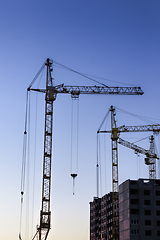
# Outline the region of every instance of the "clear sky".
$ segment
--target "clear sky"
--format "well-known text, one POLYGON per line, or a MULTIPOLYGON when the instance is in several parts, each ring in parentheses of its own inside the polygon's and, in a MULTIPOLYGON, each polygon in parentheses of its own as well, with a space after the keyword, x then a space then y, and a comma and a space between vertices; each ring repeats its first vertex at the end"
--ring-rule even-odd
MULTIPOLYGON (((72 180, 70 176, 71 136, 71 98, 67 95, 59 95, 54 104, 54 122, 52 180, 51 204, 52 212, 52 228, 48 240, 89 240, 89 203, 96 194, 96 156, 97 152, 96 139, 96 133, 103 118, 111 105, 135 114, 155 118, 155 122, 160 122, 159 102, 160 52, 160 0, 154 0, 68 0, 38 0, 27 1, 19 0, 7 0, 0 3, 0 68, 0 86, 1 90, 0 99, 1 112, 0 119, 1 152, 0 163, 0 211, 1 215, 0 226, 0 239, 11 240, 18 239, 19 228, 21 168, 26 95, 26 89, 44 62, 48 57, 56 61, 80 72, 108 79, 113 81, 102 80, 108 86, 141 86, 144 92, 144 96, 80 96, 79 103, 79 160, 78 177, 76 181, 75 196, 72 195, 72 180)), ((27 186, 24 201, 25 207, 29 197, 31 206, 23 211, 29 215, 29 232, 35 232, 35 227, 39 222, 39 214, 41 202, 41 189, 44 117, 44 96, 38 96, 38 117, 37 130, 38 134, 36 159, 34 215, 31 210, 32 206, 33 176, 33 157, 31 156, 28 176, 30 180, 30 194, 27 198, 27 186)), ((119 147, 119 183, 129 178, 134 179, 138 177, 148 178, 148 169, 144 164, 143 157, 140 157, 140 163, 137 168, 137 159, 131 150, 119 147)), ((53 74, 55 78, 55 85, 62 83, 76 85, 95 85, 95 83, 55 66, 53 74)), ((102 182, 101 194, 111 191, 111 154, 110 137, 109 134, 106 138, 106 152, 107 158, 105 178, 107 182, 102 182)), ((131 125, 142 124, 142 122, 117 112, 117 125, 131 125)), ((31 98, 32 109, 31 120, 31 143, 34 150, 35 94, 31 98)), ((30 239, 30 234, 26 230, 26 217, 24 213, 22 236, 24 240, 30 239)), ((145 136, 128 134, 125 138, 131 141, 145 136)), ((144 148, 149 148, 149 143, 145 142, 144 148)), ((104 162, 101 166, 104 172, 104 162)))

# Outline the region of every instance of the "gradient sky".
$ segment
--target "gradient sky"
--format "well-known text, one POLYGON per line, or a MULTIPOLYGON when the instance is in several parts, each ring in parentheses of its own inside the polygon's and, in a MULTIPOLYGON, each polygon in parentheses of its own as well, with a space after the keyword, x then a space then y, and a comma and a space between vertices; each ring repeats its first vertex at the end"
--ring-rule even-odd
MULTIPOLYGON (((77 71, 108 79, 113 81, 102 80, 108 86, 141 86, 144 92, 144 96, 80 96, 79 105, 80 109, 79 132, 79 162, 78 177, 76 181, 75 196, 72 195, 72 180, 70 176, 71 122, 71 98, 67 95, 59 95, 54 104, 54 126, 53 149, 52 188, 51 198, 52 208, 52 228, 48 240, 89 240, 89 203, 96 194, 96 132, 110 106, 112 105, 135 114, 154 118, 156 122, 160 122, 159 102, 160 98, 159 92, 160 60, 160 0, 82 0, 78 1, 72 0, 23 1, 17 0, 7 0, 0 3, 0 64, 1 68, 0 75, 0 85, 1 89, 0 100, 1 111, 0 118, 1 151, 0 164, 0 211, 1 215, 0 224, 0 239, 18 239, 19 228, 21 168, 26 94, 26 89, 42 65, 48 57, 77 71)), ((39 214, 41 203, 41 189, 44 117, 44 96, 38 96, 38 118, 37 129, 38 133, 36 167, 36 180, 33 221, 31 217, 33 211, 24 209, 23 230, 22 234, 23 240, 30 240, 30 232, 35 232, 35 228, 39 221, 39 214), (29 232, 26 233, 25 212, 29 215, 29 232)), ((148 178, 148 168, 144 165, 143 156, 139 158, 140 162, 137 167, 137 158, 131 150, 119 147, 119 183, 129 178, 134 179, 138 177, 148 178)), ((55 66, 53 74, 55 78, 55 85, 62 83, 76 85, 95 85, 95 83, 55 66)), ((111 155, 110 138, 109 134, 106 138, 106 153, 107 157, 106 170, 106 175, 101 178, 107 182, 102 182, 100 194, 103 195, 111 190, 111 155)), ((124 124, 132 125, 143 124, 138 120, 117 112, 117 122, 119 126, 124 124)), ((24 201, 24 208, 29 197, 30 201, 30 209, 32 200, 33 157, 31 156, 29 173, 31 194, 27 198, 27 186, 24 201)), ((34 93, 31 97, 32 110, 31 114, 32 146, 34 146, 35 96, 34 93)), ((142 134, 136 135, 127 134, 123 137, 131 141, 147 136, 142 134)), ((149 148, 148 139, 143 147, 149 148)), ((159 138, 157 136, 157 145, 158 149, 160 145, 159 138)), ((103 174, 105 163, 101 163, 103 174)))

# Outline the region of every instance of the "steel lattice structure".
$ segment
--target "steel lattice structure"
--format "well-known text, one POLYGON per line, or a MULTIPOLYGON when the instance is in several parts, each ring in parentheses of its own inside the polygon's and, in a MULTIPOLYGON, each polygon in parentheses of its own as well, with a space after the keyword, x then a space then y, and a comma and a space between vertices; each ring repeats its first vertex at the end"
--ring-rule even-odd
MULTIPOLYGON (((70 94, 73 96, 77 95, 77 96, 83 93, 84 94, 106 94, 125 95, 143 95, 143 93, 144 93, 140 87, 111 87, 105 86, 107 87, 101 86, 72 86, 61 84, 62 85, 53 86, 49 89, 52 89, 55 94, 61 93, 70 94)), ((46 93, 46 89, 32 89, 30 90, 42 92, 46 93)))
POLYGON ((156 179, 156 159, 160 159, 156 157, 152 157, 156 155, 155 153, 154 140, 153 134, 150 139, 150 147, 149 152, 151 156, 150 157, 145 159, 145 162, 148 166, 149 164, 149 179, 156 179))
POLYGON ((115 114, 115 110, 113 106, 112 105, 110 109, 111 113, 111 124, 112 132, 111 136, 112 142, 112 181, 113 207, 113 222, 112 231, 113 239, 118 239, 119 237, 119 192, 118 173, 118 150, 117 146, 118 134, 118 129, 116 123, 115 114))
MULTIPOLYGON (((152 131, 154 133, 159 133, 160 131, 160 124, 154 124, 152 125, 146 125, 130 126, 126 126, 124 125, 117 128, 118 132, 118 133, 125 132, 143 132, 152 131)), ((112 130, 107 130, 109 131, 103 130, 105 131, 98 131, 101 133, 112 133, 112 130)))
MULTIPOLYGON (((99 94, 130 95, 141 95, 144 93, 140 87, 119 87, 97 86, 66 86, 63 84, 55 86, 53 84, 53 79, 51 75, 52 70, 52 61, 48 58, 41 68, 27 90, 30 91, 35 91, 45 93, 45 120, 44 143, 43 169, 42 197, 42 207, 40 213, 40 224, 37 229, 37 231, 32 240, 38 236, 38 240, 46 240, 51 226, 51 216, 50 203, 51 181, 51 170, 52 148, 52 133, 53 111, 53 101, 55 101, 57 93, 70 94, 74 98, 78 98, 80 94, 99 94), (47 66, 46 89, 36 89, 32 88, 32 86, 38 76, 45 65, 47 66)), ((116 172, 118 168, 118 159, 117 152, 118 151, 114 150, 112 155, 116 154, 115 155, 114 159, 116 159, 114 163, 116 172)), ((118 178, 116 178, 114 188, 117 193, 118 191, 117 184, 118 178)), ((117 141, 113 142, 114 145, 112 149, 117 149, 117 141)), ((117 199, 118 196, 116 194, 115 197, 117 199)), ((118 176, 118 173, 114 174, 118 176)))
POLYGON ((50 199, 51 179, 51 167, 52 147, 52 133, 53 113, 53 102, 54 98, 50 95, 49 88, 53 86, 52 78, 51 74, 52 70, 52 63, 48 58, 46 63, 47 69, 46 87, 45 104, 45 120, 44 141, 44 146, 43 167, 43 173, 42 194, 42 206, 40 214, 39 238, 40 240, 42 239, 46 239, 50 229, 51 216, 50 207, 50 199))
POLYGON ((131 143, 129 142, 120 138, 118 138, 118 144, 120 144, 135 151, 136 154, 138 154, 138 153, 146 155, 145 162, 146 165, 149 165, 149 179, 156 179, 156 159, 159 159, 155 153, 154 143, 154 139, 153 134, 150 138, 150 148, 151 149, 147 150, 141 147, 136 145, 137 144, 131 143))

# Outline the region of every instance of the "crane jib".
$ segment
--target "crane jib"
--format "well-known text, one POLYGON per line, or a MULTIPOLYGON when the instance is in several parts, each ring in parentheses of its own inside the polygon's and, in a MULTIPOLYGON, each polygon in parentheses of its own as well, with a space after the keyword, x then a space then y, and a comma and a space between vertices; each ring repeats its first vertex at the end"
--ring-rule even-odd
POLYGON ((65 93, 72 94, 74 93, 79 95, 80 94, 114 94, 131 95, 141 95, 144 93, 140 87, 112 87, 94 86, 60 86, 58 86, 53 87, 57 93, 65 93))
MULTIPOLYGON (((48 89, 48 91, 51 91, 56 94, 59 93, 75 95, 86 94, 109 94, 126 95, 143 95, 144 93, 140 87, 112 87, 94 86, 70 86, 68 85, 66 86, 63 84, 56 86, 50 86, 48 89)), ((44 93, 47 91, 46 89, 27 89, 29 90, 36 91, 44 93)))

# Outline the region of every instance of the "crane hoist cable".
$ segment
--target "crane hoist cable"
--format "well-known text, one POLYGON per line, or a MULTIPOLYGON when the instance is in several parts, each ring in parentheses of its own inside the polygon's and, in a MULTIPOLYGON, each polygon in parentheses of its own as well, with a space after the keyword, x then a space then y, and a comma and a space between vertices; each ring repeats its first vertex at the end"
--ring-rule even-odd
POLYGON ((97 174, 96 172, 97 176, 97 196, 99 199, 99 194, 103 195, 102 194, 102 176, 101 161, 101 143, 99 134, 97 132, 97 159, 96 170, 97 174))
POLYGON ((74 98, 70 99, 72 100, 71 115, 71 160, 70 169, 71 173, 70 175, 73 179, 73 196, 75 192, 74 187, 75 189, 75 180, 78 175, 78 159, 79 155, 78 151, 79 145, 79 98, 72 97, 74 98), (75 134, 77 136, 75 137, 76 147, 75 145, 76 150, 75 159, 76 157, 76 162, 74 161, 73 163, 73 138, 75 134), (76 117, 76 121, 74 121, 74 103, 77 103, 76 109, 77 107, 76 117), (74 129, 74 125, 76 125, 76 133, 74 134, 74 129))
POLYGON ((106 173, 107 167, 107 160, 106 147, 107 146, 106 141, 106 137, 104 134, 104 166, 105 170, 104 168, 105 174, 105 192, 107 192, 107 171, 106 173))
MULTIPOLYGON (((38 116, 37 118, 38 110, 38 94, 36 91, 35 100, 35 122, 34 126, 35 124, 34 131, 34 142, 33 157, 34 155, 33 160, 33 182, 32 187, 33 185, 32 194, 32 204, 31 209, 32 207, 31 212, 32 212, 31 217, 32 215, 31 220, 31 233, 33 233, 33 222, 34 214, 35 194, 35 187, 36 171, 36 161, 37 145, 37 124, 38 116)), ((41 73, 41 77, 40 75, 38 83, 37 85, 37 87, 38 89, 41 82, 42 78, 42 77, 44 70, 44 65, 45 67, 44 63, 34 79, 36 80, 36 79, 41 73)), ((30 86, 35 82, 31 81, 34 82, 30 84, 30 86)))
POLYGON ((103 187, 102 180, 102 163, 101 159, 102 161, 101 150, 101 138, 99 137, 98 145, 98 149, 99 155, 98 153, 99 161, 99 173, 100 187, 100 195, 102 195, 102 185, 103 187))
MULTIPOLYGON (((22 218, 23 210, 24 194, 26 178, 26 167, 27 161, 29 165, 29 140, 30 116, 30 91, 28 91, 32 86, 35 82, 38 77, 42 72, 44 69, 45 65, 44 63, 32 81, 27 89, 26 97, 26 101, 25 120, 25 127, 23 139, 23 147, 22 160, 21 179, 21 197, 20 216, 20 220, 19 235, 19 239, 22 240, 21 234, 22 228, 22 218), (27 158, 27 152, 28 154, 28 161, 27 158), (27 151, 27 147, 28 145, 28 149, 27 151)), ((29 215, 29 208, 27 211, 27 209, 30 206, 26 206, 26 211, 26 215, 29 215)), ((39 86, 42 78, 42 74, 41 77, 38 83, 38 88, 39 86)), ((28 225, 27 220, 28 217, 26 217, 26 222, 26 226, 28 225)), ((33 191, 34 193, 34 179, 33 181, 33 191)), ((36 130, 37 123, 35 123, 35 128, 36 130)), ((34 160, 35 162, 35 158, 36 156, 34 156, 34 160)), ((32 200, 32 204, 33 206, 33 201, 35 200, 32 200)), ((29 170, 29 166, 28 167, 28 172, 29 170)), ((34 198, 34 194, 33 193, 33 198, 34 198)), ((29 204, 29 199, 28 202, 27 204, 29 204)), ((29 181, 29 177, 28 175, 28 179, 29 181)), ((37 105, 37 103, 35 104, 37 105)), ((37 106, 35 107, 37 108, 37 106)), ((33 154, 35 155, 35 153, 33 154)), ((36 133, 35 134, 36 136, 36 133)), ((35 147, 36 149, 36 146, 35 147)), ((35 166, 35 163, 34 164, 35 166)), ((29 175, 29 172, 28 173, 29 175)), ((34 206, 33 207, 34 209, 34 206)), ((33 210, 32 211, 33 213, 33 210)), ((26 231, 27 233, 27 230, 26 231)), ((27 239, 27 236, 26 237, 27 239)))
POLYGON ((35 178, 36 172, 36 161, 37 145, 37 124, 38 116, 37 118, 38 106, 38 93, 36 93, 36 97, 35 110, 35 124, 34 131, 35 129, 34 136, 34 151, 33 155, 34 153, 33 166, 33 188, 32 192, 33 190, 32 195, 32 221, 31 219, 32 225, 31 223, 32 228, 31 232, 33 232, 33 223, 34 209, 35 193, 35 182, 36 176, 35 178))
POLYGON ((21 239, 21 235, 22 221, 23 206, 24 198, 25 185, 26 177, 26 170, 27 158, 27 154, 28 138, 27 134, 28 135, 27 131, 28 127, 28 120, 30 113, 29 114, 30 108, 30 95, 28 91, 27 90, 26 99, 26 104, 25 121, 25 126, 23 140, 23 145, 22 160, 21 177, 21 198, 20 215, 20 220, 19 235, 19 239, 21 239))
POLYGON ((99 198, 99 150, 98 152, 99 148, 98 149, 99 136, 97 132, 97 161, 96 168, 97 182, 97 198, 99 198))
POLYGON ((30 183, 29 185, 30 181, 30 94, 29 92, 28 105, 28 131, 27 136, 28 134, 27 149, 27 153, 26 170, 26 193, 27 191, 26 198, 26 208, 25 225, 25 239, 28 239, 29 237, 29 209, 30 205, 29 207, 30 190, 30 183))

